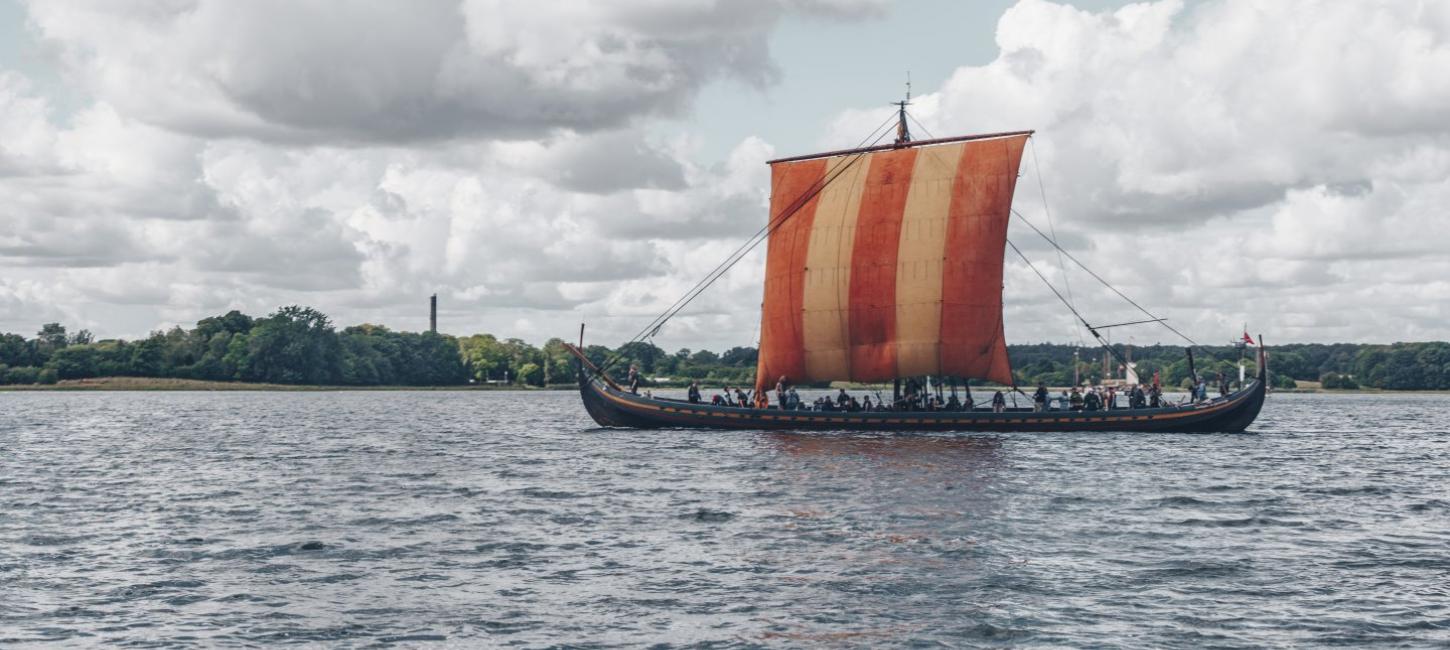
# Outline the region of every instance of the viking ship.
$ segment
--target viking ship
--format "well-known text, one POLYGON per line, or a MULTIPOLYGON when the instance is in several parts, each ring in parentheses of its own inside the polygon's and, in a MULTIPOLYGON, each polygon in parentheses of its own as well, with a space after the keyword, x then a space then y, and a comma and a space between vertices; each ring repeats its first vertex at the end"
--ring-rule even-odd
MULTIPOLYGON (((1019 167, 1032 130, 912 140, 904 101, 895 103, 896 141, 877 145, 891 121, 878 128, 882 135, 857 148, 771 160, 770 219, 744 251, 763 240, 767 245, 755 392, 763 396, 781 380, 795 384, 892 383, 898 389, 903 378, 936 377, 938 383, 981 379, 1017 390, 1007 350, 1003 317, 1003 269, 1007 246, 1022 254, 1007 238, 1019 167)), ((761 400, 749 405, 723 406, 638 394, 610 377, 607 361, 596 364, 582 353, 582 325, 580 347, 569 347, 578 359, 578 385, 587 413, 602 426, 873 431, 1101 431, 1240 432, 1254 421, 1266 396, 1266 358, 1260 340, 1257 376, 1220 398, 1159 407, 1092 411, 976 408, 952 410, 825 411, 781 408, 761 400)), ((646 338, 745 254, 740 250, 635 338, 646 338)), ((1068 300, 1063 301, 1107 351, 1117 355, 1098 330, 1117 325, 1090 325, 1068 300)), ((1145 311, 1151 319, 1119 324, 1167 323, 1145 311)), ((1056 240, 1033 228, 1056 247, 1056 240)))

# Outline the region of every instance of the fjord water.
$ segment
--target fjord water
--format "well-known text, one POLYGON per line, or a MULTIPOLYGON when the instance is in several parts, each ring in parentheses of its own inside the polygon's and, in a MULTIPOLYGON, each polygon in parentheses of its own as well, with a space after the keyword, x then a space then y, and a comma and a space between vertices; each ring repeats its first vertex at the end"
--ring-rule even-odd
POLYGON ((502 646, 688 644, 740 646, 1091 646, 1438 645, 1450 640, 1450 395, 1272 395, 1250 435, 1067 434, 890 436, 595 429, 573 393, 341 392, 336 393, 0 393, 0 644, 263 645, 282 643, 502 646))

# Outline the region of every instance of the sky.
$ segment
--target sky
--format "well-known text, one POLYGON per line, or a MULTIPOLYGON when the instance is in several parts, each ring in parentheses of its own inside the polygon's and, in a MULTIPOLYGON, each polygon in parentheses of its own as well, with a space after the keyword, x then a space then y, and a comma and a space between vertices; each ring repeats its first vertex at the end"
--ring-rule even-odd
MULTIPOLYGON (((765 223, 770 158, 854 145, 884 119, 911 74, 914 118, 936 136, 1035 128, 1014 206, 1109 282, 1201 343, 1227 343, 1247 328, 1277 342, 1388 342, 1450 338, 1450 3, 1439 1, 1220 0, 1125 2, 805 0, 616 2, 169 0, 0 1, 0 330, 32 335, 46 321, 125 339, 236 309, 259 316, 291 303, 316 307, 342 325, 370 322, 410 332, 426 328, 428 295, 439 294, 441 331, 462 335, 483 332, 540 343, 588 324, 590 342, 614 345, 628 339, 765 223)), ((756 344, 764 250, 757 250, 662 330, 654 341, 668 350, 756 344)), ((1009 257, 1003 294, 1010 342, 1079 342, 1085 334, 1026 262, 1009 257)), ((1140 314, 1016 222, 1008 236, 1095 323, 1137 320, 1140 314)), ((1173 342, 1161 327, 1112 329, 1119 342, 1173 342)))

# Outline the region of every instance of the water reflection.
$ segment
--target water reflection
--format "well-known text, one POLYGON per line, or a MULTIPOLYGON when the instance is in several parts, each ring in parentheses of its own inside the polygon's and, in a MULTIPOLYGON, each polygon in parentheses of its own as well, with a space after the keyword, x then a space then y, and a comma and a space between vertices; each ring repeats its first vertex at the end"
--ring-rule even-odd
POLYGON ((892 468, 979 472, 1002 467, 1005 463, 1002 440, 995 436, 950 436, 904 435, 864 436, 857 434, 788 433, 773 432, 762 436, 775 451, 791 457, 846 460, 854 462, 863 461, 892 468))
POLYGON ((1002 439, 994 436, 897 435, 863 436, 856 434, 776 433, 761 434, 760 439, 777 459, 770 473, 779 486, 807 487, 801 508, 808 512, 854 512, 876 523, 893 522, 884 533, 890 536, 916 537, 916 530, 889 529, 907 519, 988 519, 999 507, 1005 491, 999 489, 1008 461, 1002 439))

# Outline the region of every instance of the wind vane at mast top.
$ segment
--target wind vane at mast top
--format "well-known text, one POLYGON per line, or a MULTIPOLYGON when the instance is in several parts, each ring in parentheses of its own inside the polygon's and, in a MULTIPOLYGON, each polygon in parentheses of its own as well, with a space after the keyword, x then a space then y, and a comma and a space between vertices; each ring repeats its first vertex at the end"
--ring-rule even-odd
POLYGON ((911 91, 911 87, 910 74, 908 70, 906 84, 906 95, 904 101, 894 102, 899 110, 898 117, 897 136, 894 144, 898 146, 910 143, 912 139, 908 128, 907 119, 905 112, 905 106, 910 105, 911 91))

